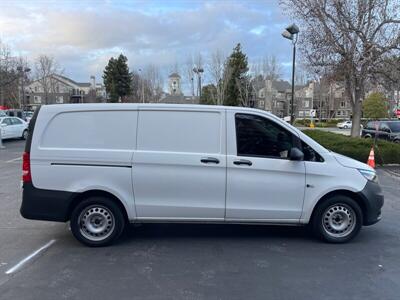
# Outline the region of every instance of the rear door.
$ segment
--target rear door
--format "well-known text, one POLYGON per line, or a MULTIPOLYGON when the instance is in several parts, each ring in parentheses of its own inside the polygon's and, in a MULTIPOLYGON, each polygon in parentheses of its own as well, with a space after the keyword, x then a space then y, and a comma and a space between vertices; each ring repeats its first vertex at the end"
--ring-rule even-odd
POLYGON ((228 139, 227 148, 227 190, 226 219, 236 220, 265 221, 271 220, 275 222, 297 222, 301 216, 305 189, 305 161, 292 161, 288 158, 290 149, 295 146, 301 148, 297 135, 265 116, 249 113, 240 113, 228 112, 227 117, 228 130, 227 135, 228 139))
POLYGON ((223 220, 225 209, 226 161, 225 148, 225 112, 218 110, 197 111, 193 110, 141 110, 139 113, 137 139, 137 149, 133 156, 132 173, 136 210, 139 219, 207 220, 223 220))

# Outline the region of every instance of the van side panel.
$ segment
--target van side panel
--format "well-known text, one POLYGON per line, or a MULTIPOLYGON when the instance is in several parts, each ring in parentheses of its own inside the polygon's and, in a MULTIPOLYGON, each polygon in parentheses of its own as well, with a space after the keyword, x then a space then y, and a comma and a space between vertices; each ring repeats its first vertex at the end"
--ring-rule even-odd
POLYGON ((77 110, 63 111, 61 106, 58 112, 55 108, 44 106, 40 111, 33 135, 30 158, 31 162, 32 183, 35 188, 46 190, 51 190, 75 193, 80 193, 91 190, 101 190, 109 192, 121 200, 126 209, 129 219, 135 219, 135 212, 131 173, 131 162, 133 151, 136 147, 136 129, 138 112, 134 110, 95 110, 81 111, 77 110))
POLYGON ((226 161, 225 112, 217 110, 201 111, 164 110, 160 111, 140 110, 139 113, 137 150, 133 156, 132 172, 137 216, 139 220, 147 220, 151 219, 166 220, 224 220, 225 208, 226 161))

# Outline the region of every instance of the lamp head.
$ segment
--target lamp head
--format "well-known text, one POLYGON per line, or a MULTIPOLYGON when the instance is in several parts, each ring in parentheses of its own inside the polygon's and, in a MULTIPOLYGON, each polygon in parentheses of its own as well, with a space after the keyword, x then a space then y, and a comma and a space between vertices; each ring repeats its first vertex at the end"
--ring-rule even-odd
POLYGON ((282 36, 287 39, 292 40, 293 40, 293 36, 288 30, 284 30, 282 33, 282 36))
POLYGON ((295 35, 293 34, 298 34, 299 32, 299 27, 293 23, 293 24, 287 27, 286 29, 290 34, 295 35))

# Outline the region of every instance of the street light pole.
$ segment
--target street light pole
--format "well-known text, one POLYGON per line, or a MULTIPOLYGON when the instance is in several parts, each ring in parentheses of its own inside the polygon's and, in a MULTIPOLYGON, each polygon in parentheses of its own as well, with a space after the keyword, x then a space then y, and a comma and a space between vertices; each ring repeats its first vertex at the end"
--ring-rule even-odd
POLYGON ((191 81, 192 95, 193 98, 195 96, 194 87, 194 79, 192 76, 191 81))
POLYGON ((292 69, 292 79, 291 100, 291 111, 290 122, 293 126, 294 120, 295 114, 294 114, 295 84, 295 66, 296 50, 297 36, 298 38, 299 28, 294 23, 286 28, 282 34, 283 37, 292 41, 293 48, 292 69))
MULTIPOLYGON (((25 79, 25 74, 26 74, 31 71, 31 69, 27 67, 23 68, 24 67, 20 66, 16 68, 20 73, 21 87, 22 89, 22 99, 20 99, 20 107, 24 112, 25 108, 25 85, 24 87, 25 79)), ((19 94, 20 96, 21 94, 21 93, 19 94)))
POLYGON ((197 74, 198 78, 198 94, 200 100, 201 97, 201 73, 205 72, 204 71, 204 69, 200 67, 196 68, 197 67, 193 68, 193 72, 197 74))
POLYGON ((290 119, 292 126, 294 122, 294 116, 295 118, 294 112, 294 108, 295 84, 295 66, 296 48, 296 44, 294 41, 293 46, 293 51, 292 70, 292 84, 291 103, 291 119, 290 119))

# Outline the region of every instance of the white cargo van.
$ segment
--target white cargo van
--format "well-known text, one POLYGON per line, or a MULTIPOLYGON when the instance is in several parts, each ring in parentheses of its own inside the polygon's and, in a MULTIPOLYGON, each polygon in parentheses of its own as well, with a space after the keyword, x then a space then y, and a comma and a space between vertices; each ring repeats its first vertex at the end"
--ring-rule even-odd
POLYGON ((23 160, 23 199, 21 209, 22 216, 29 219, 70 222, 72 232, 79 241, 92 247, 109 244, 117 239, 128 222, 197 222, 310 225, 318 236, 329 242, 345 242, 356 236, 362 225, 374 224, 380 219, 383 196, 374 170, 365 164, 329 151, 289 124, 266 112, 249 108, 193 105, 125 104, 65 104, 44 106, 36 110, 31 122, 23 160))

